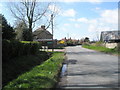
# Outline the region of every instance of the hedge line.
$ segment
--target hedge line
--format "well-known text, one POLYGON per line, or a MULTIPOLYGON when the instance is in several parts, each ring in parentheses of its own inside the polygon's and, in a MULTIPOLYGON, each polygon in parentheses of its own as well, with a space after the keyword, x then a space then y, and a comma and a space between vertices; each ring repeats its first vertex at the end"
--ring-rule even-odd
POLYGON ((26 42, 28 43, 23 42, 15 41, 17 40, 11 41, 7 40, 3 40, 2 43, 2 56, 3 62, 5 62, 10 59, 15 57, 27 55, 34 55, 39 51, 39 47, 40 49, 41 47, 40 43, 36 42, 26 42))
POLYGON ((2 64, 2 86, 4 87, 6 84, 15 79, 20 75, 26 72, 27 72, 37 65, 39 65, 43 62, 47 60, 49 57, 48 53, 43 51, 39 51, 36 55, 32 55, 22 56, 11 59, 6 62, 2 64))
POLYGON ((59 71, 60 73, 60 68, 62 67, 62 63, 64 60, 64 53, 62 52, 57 52, 53 54, 51 58, 50 58, 46 61, 40 65, 39 65, 35 67, 31 70, 21 75, 16 79, 15 79, 7 84, 3 89, 5 90, 12 89, 14 90, 19 89, 23 89, 42 90, 46 88, 48 89, 53 88, 54 88, 56 83, 57 83, 58 75, 59 71))

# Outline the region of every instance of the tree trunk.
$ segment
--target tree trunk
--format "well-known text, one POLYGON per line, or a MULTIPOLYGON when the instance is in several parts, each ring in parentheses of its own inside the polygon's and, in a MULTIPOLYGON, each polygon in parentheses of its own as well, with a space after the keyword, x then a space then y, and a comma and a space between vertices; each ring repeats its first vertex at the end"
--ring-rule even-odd
POLYGON ((30 37, 30 41, 33 41, 32 29, 32 22, 30 20, 29 27, 30 37))

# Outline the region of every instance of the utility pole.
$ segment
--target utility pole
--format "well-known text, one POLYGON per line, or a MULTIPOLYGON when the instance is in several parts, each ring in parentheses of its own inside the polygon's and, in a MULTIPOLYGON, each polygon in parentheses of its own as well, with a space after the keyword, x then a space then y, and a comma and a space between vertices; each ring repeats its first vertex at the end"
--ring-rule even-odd
MULTIPOLYGON (((52 30, 52 36, 53 34, 53 13, 51 16, 51 20, 52 30)), ((53 35, 52 38, 52 53, 54 50, 54 44, 53 35)))

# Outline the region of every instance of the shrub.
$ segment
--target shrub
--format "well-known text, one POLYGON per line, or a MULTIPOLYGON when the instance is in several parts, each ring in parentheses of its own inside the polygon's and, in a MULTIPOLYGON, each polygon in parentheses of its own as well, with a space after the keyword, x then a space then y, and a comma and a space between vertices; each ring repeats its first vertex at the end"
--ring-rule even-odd
POLYGON ((31 54, 34 55, 38 52, 39 48, 39 44, 37 43, 32 43, 32 45, 30 51, 31 54))
POLYGON ((10 43, 9 40, 3 40, 2 43, 2 58, 5 62, 6 61, 10 58, 9 51, 10 53, 9 46, 10 48, 9 43, 10 43))
POLYGON ((3 61, 6 61, 12 58, 25 55, 35 55, 39 50, 40 47, 41 49, 41 45, 37 42, 26 42, 28 43, 24 42, 20 42, 16 40, 12 41, 7 40, 3 40, 2 43, 2 51, 3 57, 2 55, 3 61))
POLYGON ((95 45, 96 46, 103 46, 103 42, 99 41, 100 42, 96 42, 95 45))
POLYGON ((2 76, 2 86, 4 86, 9 82, 15 79, 20 75, 26 72, 27 72, 37 65, 39 65, 44 61, 48 59, 49 57, 47 53, 48 52, 41 52, 37 53, 37 55, 31 55, 18 57, 11 59, 8 61, 6 62, 8 63, 3 63, 2 66, 2 71, 3 69, 2 76))
MULTIPOLYGON (((4 87, 3 89, 16 89, 14 90, 19 89, 34 89, 32 90, 36 89, 34 90, 38 89, 38 90, 40 89, 41 90, 45 88, 47 89, 47 88, 49 89, 54 88, 54 87, 57 82, 58 74, 60 71, 61 65, 62 67, 62 63, 64 60, 64 53, 62 52, 63 53, 59 52, 57 52, 53 54, 51 58, 50 57, 47 61, 43 62, 40 66, 40 64, 35 67, 29 71, 24 73, 17 78, 10 82, 5 86, 4 87)), ((31 63, 33 62, 31 59, 31 63)), ((36 61, 35 59, 34 62, 36 61)), ((38 59, 37 61, 39 61, 38 59)))
POLYGON ((18 56, 23 55, 23 44, 16 40, 15 41, 11 41, 9 44, 9 50, 8 48, 9 52, 10 58, 13 58, 18 56))
POLYGON ((83 42, 82 45, 88 45, 89 47, 90 43, 88 42, 83 42))
POLYGON ((31 43, 24 43, 24 50, 23 51, 24 55, 29 55, 30 53, 31 43))

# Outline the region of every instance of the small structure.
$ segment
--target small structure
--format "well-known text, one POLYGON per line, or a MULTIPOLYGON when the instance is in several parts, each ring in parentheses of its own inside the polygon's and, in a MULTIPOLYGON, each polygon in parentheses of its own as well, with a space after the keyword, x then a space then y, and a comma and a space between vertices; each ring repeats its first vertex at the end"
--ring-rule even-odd
POLYGON ((120 31, 105 31, 101 32, 101 34, 100 41, 107 42, 120 42, 120 31))
POLYGON ((103 41, 104 42, 106 47, 109 48, 114 48, 118 46, 118 43, 120 43, 120 31, 105 31, 101 32, 101 34, 100 41, 103 41))
POLYGON ((38 41, 42 43, 42 46, 48 46, 48 48, 52 48, 53 47, 51 46, 56 46, 57 42, 57 40, 53 40, 52 42, 53 35, 48 31, 46 29, 44 25, 42 25, 41 28, 39 28, 33 32, 33 39, 34 41, 38 41), (53 44, 54 42, 54 45, 53 44))

